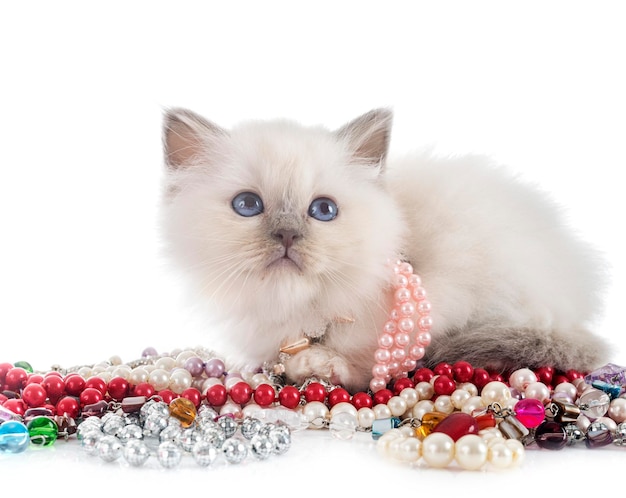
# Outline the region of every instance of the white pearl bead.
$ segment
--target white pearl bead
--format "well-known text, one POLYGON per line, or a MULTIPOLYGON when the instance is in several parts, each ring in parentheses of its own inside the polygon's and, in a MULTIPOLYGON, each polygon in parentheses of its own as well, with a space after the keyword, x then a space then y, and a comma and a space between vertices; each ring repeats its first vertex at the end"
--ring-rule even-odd
POLYGON ((90 378, 95 377, 97 377, 101 379, 106 383, 110 382, 112 378, 111 372, 105 371, 99 373, 98 374, 94 373, 93 374, 90 378))
POLYGON ((557 385, 554 389, 554 393, 564 393, 567 397, 572 404, 577 396, 577 390, 575 386, 571 383, 567 382, 564 382, 557 385))
POLYGON ((109 358, 109 362, 111 365, 118 366, 123 364, 121 357, 118 355, 114 355, 109 358))
POLYGON ((328 419, 330 414, 328 409, 324 403, 317 401, 313 401, 307 403, 303 408, 303 413, 307 422, 309 423, 309 427, 313 429, 319 429, 324 427, 325 423, 328 419))
POLYGON ((238 419, 242 417, 242 409, 239 405, 229 402, 228 402, 222 406, 220 410, 220 415, 231 415, 235 418, 238 419))
POLYGON ((125 365, 121 365, 123 366, 116 366, 112 372, 112 378, 119 377, 123 378, 129 382, 132 371, 132 369, 131 368, 125 365))
POLYGON ((524 392, 524 391, 529 384, 536 382, 538 381, 536 374, 531 370, 527 368, 523 368, 513 372, 509 378, 509 384, 515 389, 520 392, 524 392))
POLYGON ((211 377, 210 377, 202 381, 202 388, 200 389, 204 396, 206 394, 208 390, 208 389, 214 385, 218 384, 222 384, 221 380, 217 378, 211 377))
POLYGON ((132 370, 128 380, 131 384, 136 385, 147 382, 149 378, 149 374, 148 371, 141 367, 137 367, 132 370))
POLYGON ((489 445, 488 456, 488 460, 490 464, 499 469, 505 469, 511 467, 513 460, 513 451, 508 447, 504 441, 499 441, 489 445))
POLYGON ((510 439, 505 441, 506 446, 512 451, 513 458, 511 466, 520 466, 523 462, 525 458, 525 449, 523 445, 519 440, 514 439, 510 439))
POLYGON ((434 393, 434 388, 430 383, 426 382, 420 382, 414 387, 418 395, 420 400, 429 400, 433 397, 434 393))
POLYGON ((169 385, 169 372, 159 368, 152 371, 149 375, 148 382, 154 387, 156 391, 167 389, 169 385))
POLYGON ((421 400, 415 405, 411 411, 412 417, 421 420, 425 414, 434 411, 434 403, 430 400, 421 400))
POLYGON ((167 371, 171 371, 176 365, 176 361, 174 358, 168 357, 162 357, 157 360, 154 364, 155 365, 157 369, 162 369, 167 371))
POLYGON ((341 413, 348 413, 356 418, 357 416, 357 409, 351 403, 347 402, 340 402, 333 406, 330 410, 330 415, 332 419, 333 414, 334 415, 341 413))
POLYGON ((175 368, 173 372, 170 373, 169 389, 175 393, 180 395, 184 391, 190 387, 193 380, 191 373, 187 370, 183 368, 175 368))
POLYGON ((591 421, 587 416, 580 414, 576 420, 576 426, 584 433, 586 432, 588 428, 591 425, 591 421))
POLYGON ((188 359, 192 357, 196 357, 197 355, 194 351, 188 350, 186 350, 181 352, 176 356, 175 361, 175 365, 182 368, 185 364, 188 359))
POLYGON ((473 396, 466 400, 461 409, 461 411, 467 414, 471 415, 475 412, 485 410, 486 406, 481 396, 473 396))
POLYGON ((426 437, 422 443, 422 456, 428 465, 437 468, 443 468, 450 464, 454 458, 455 444, 451 437, 443 433, 432 433, 426 437))
POLYGON ((414 437, 404 437, 395 439, 389 446, 390 457, 402 462, 407 462, 409 463, 418 461, 421 456, 421 441, 414 437))
POLYGON ((497 403, 504 404, 505 401, 511 398, 511 394, 510 390, 508 386, 502 382, 498 381, 491 381, 484 386, 481 393, 481 397, 486 407, 493 403, 497 403))
POLYGON ((374 405, 373 409, 376 419, 382 419, 389 418, 392 416, 391 411, 386 404, 382 404, 374 405))
POLYGON ((401 417, 406 413, 407 409, 407 403, 402 397, 398 396, 393 396, 388 400, 387 405, 391 413, 395 417, 401 417))
POLYGON ((374 411, 370 408, 364 407, 357 410, 357 421, 360 427, 365 428, 371 428, 375 419, 376 419, 374 411))
POLYGON ((78 369, 77 373, 84 379, 86 379, 92 376, 92 372, 93 373, 91 368, 86 366, 78 369))
POLYGON ((545 405, 550 399, 550 389, 544 384, 540 382, 535 382, 529 384, 524 391, 524 394, 526 398, 536 399, 540 401, 545 405))
POLYGON ((436 399, 434 403, 434 407, 436 411, 447 414, 451 414, 455 408, 453 404, 450 396, 446 395, 439 395, 436 399))
POLYGON ((400 430, 404 437, 416 437, 415 431, 414 428, 409 425, 404 425, 404 426, 397 428, 400 430))
POLYGON ((477 470, 485 464, 488 454, 488 449, 487 445, 479 435, 469 434, 458 439, 456 443, 455 454, 455 458, 460 467, 466 470, 477 470))
POLYGON ((419 396, 417 392, 414 388, 406 388, 401 391, 400 395, 405 401, 407 405, 407 409, 412 409, 419 400, 419 396))
POLYGON ((404 437, 399 429, 390 429, 383 434, 378 440, 376 446, 377 451, 381 454, 385 456, 389 456, 389 446, 391 442, 397 439, 404 437))
POLYGON ((477 396, 478 394, 478 390, 477 386, 469 382, 465 382, 467 383, 462 383, 457 386, 458 388, 466 391, 472 396, 477 396))
POLYGON ((626 398, 620 397, 612 400, 609 406, 608 412, 608 416, 612 419, 618 424, 626 421, 626 398))
POLYGON ((596 422, 603 423, 611 433, 615 434, 617 430, 617 425, 616 421, 609 417, 605 416, 601 417, 599 417, 593 421, 596 422))
POLYGON ((261 407, 255 403, 251 403, 242 408, 242 416, 247 417, 255 418, 260 420, 264 420, 265 416, 265 409, 261 407))

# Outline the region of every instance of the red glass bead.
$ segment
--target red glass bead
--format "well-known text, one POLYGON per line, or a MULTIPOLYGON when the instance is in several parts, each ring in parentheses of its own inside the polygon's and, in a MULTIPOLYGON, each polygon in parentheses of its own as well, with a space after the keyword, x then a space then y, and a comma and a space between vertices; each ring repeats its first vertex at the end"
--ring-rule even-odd
POLYGON ((0 363, 0 386, 5 383, 6 376, 7 372, 13 368, 13 365, 9 363, 0 363))
POLYGON ((5 379, 5 383, 9 391, 20 392, 26 384, 28 377, 28 373, 25 369, 18 367, 12 367, 6 374, 5 379))
POLYGON ((440 363, 434 367, 433 372, 436 375, 445 375, 451 378, 453 375, 452 366, 447 363, 444 362, 440 363))
POLYGON ((499 382, 506 383, 504 377, 501 373, 496 372, 492 372, 491 374, 490 372, 490 381, 495 381, 499 382))
POLYGON ((395 395, 399 395, 404 389, 409 388, 413 388, 415 385, 413 381, 407 377, 404 377, 399 379, 395 381, 393 388, 393 391, 395 395))
POLYGON ((196 388, 190 387, 185 390, 181 393, 180 397, 185 398, 192 402, 197 409, 200 405, 202 400, 202 395, 200 391, 196 388))
POLYGON ((393 397, 393 393, 391 390, 387 389, 383 389, 374 393, 373 400, 373 404, 376 405, 381 404, 385 404, 393 397))
POLYGON ((96 388, 85 388, 81 393, 79 398, 82 406, 94 404, 100 401, 104 398, 103 394, 96 388))
POLYGON ((22 394, 22 398, 26 404, 30 407, 40 407, 45 403, 47 398, 47 394, 44 388, 39 384, 29 384, 24 387, 22 394))
POLYGON ((130 386, 129 382, 125 378, 121 377, 115 377, 109 381, 107 389, 109 396, 113 399, 117 401, 121 401, 129 394, 130 386))
POLYGON ((438 432, 446 434, 456 441, 463 436, 469 434, 478 434, 478 422, 470 415, 463 412, 454 412, 445 417, 443 420, 436 425, 432 432, 438 432))
POLYGON ((490 375, 485 369, 481 368, 475 368, 474 373, 472 379, 472 383, 476 386, 479 391, 486 385, 490 382, 490 375))
POLYGON ((60 375, 56 375, 46 374, 41 384, 47 392, 49 400, 54 404, 65 394, 65 383, 63 379, 60 375))
POLYGON ((569 378, 565 375, 561 373, 557 373, 553 378, 553 386, 557 386, 562 383, 568 383, 570 382, 569 378))
POLYGON ((167 404, 171 403, 173 400, 179 397, 179 395, 169 389, 165 389, 157 392, 158 396, 167 404))
POLYGON ((144 396, 149 399, 154 395, 156 391, 154 387, 150 383, 144 382, 136 385, 133 390, 133 396, 144 396))
POLYGON ((267 407, 273 404, 276 398, 276 393, 274 388, 269 384, 264 383, 259 385, 258 385, 254 392, 253 396, 255 401, 259 406, 263 407, 267 407))
POLYGON ((247 403, 252 399, 253 391, 250 385, 243 381, 241 381, 233 385, 230 390, 230 396, 233 401, 238 404, 243 405, 247 403))
POLYGON ((65 379, 65 391, 68 395, 75 396, 80 396, 80 394, 85 387, 85 380, 78 374, 69 374, 65 379))
POLYGON ((465 361, 459 361, 452 364, 452 369, 453 377, 456 382, 462 383, 469 382, 473 379, 474 369, 470 363, 465 361))
POLYGON ((427 368, 420 368, 413 374, 413 380, 416 385, 420 382, 429 382, 435 375, 433 371, 427 368))
POLYGON ((329 392, 328 398, 328 402, 331 408, 339 403, 344 402, 350 402, 350 395, 347 390, 343 388, 338 387, 329 392))
POLYGON ((496 427, 497 423, 496 418, 493 412, 490 411, 483 414, 474 417, 478 425, 478 429, 479 431, 484 429, 496 427))
POLYGON ((545 419, 545 411, 543 403, 540 400, 531 398, 525 398, 517 402, 514 407, 515 415, 518 420, 527 428, 537 428, 545 419))
POLYGON ((226 388, 221 384, 216 384, 210 387, 209 387, 206 393, 206 397, 207 401, 211 406, 216 407, 221 407, 226 403, 228 394, 226 388))
POLYGON ((433 382, 433 387, 435 394, 440 395, 451 395, 456 389, 456 385, 454 381, 446 375, 438 375, 433 382))
POLYGON ((315 401, 324 402, 326 398, 326 390, 324 386, 320 383, 316 382, 312 382, 305 388, 304 393, 304 397, 307 402, 311 402, 315 401))
POLYGON ((80 406, 77 399, 73 397, 69 396, 63 396, 57 403, 55 409, 58 416, 68 415, 71 418, 77 418, 80 408, 80 406))
POLYGON ((537 368, 534 372, 537 377, 538 381, 546 385, 551 385, 553 377, 554 371, 554 367, 542 366, 544 367, 537 368))
POLYGON ((371 408, 373 405, 373 401, 371 396, 365 392, 356 392, 353 396, 351 401, 353 405, 357 410, 361 408, 371 408))
POLYGON ((98 377, 92 377, 85 381, 85 388, 94 388, 99 390, 104 397, 107 392, 107 383, 102 379, 98 377))
POLYGON ((18 415, 23 416, 28 408, 26 404, 22 399, 18 398, 12 398, 4 402, 3 407, 18 415))
POLYGON ((284 386, 280 391, 278 396, 280 404, 286 408, 291 409, 295 409, 300 403, 300 393, 296 387, 292 386, 284 386))
POLYGON ((33 384, 41 384, 43 380, 43 376, 39 374, 30 374, 27 380, 26 385, 33 384))
POLYGON ((567 370, 566 375, 570 382, 576 379, 585 377, 584 376, 584 374, 576 370, 567 370))

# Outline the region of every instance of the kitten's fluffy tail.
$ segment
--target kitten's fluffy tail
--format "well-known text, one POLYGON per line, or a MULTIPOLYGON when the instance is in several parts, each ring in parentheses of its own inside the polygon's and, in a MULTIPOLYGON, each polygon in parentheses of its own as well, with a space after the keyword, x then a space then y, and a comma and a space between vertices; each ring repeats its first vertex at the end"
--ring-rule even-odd
POLYGON ((447 332, 434 336, 431 344, 427 349, 425 361, 426 366, 431 368, 441 362, 453 363, 457 361, 467 361, 476 367, 480 367, 504 373, 513 371, 520 368, 537 368, 543 366, 551 366, 564 372, 571 369, 586 372, 591 371, 605 364, 609 355, 609 346, 602 340, 584 329, 564 334, 554 331, 544 331, 528 329, 509 329, 492 326, 482 326, 447 332))

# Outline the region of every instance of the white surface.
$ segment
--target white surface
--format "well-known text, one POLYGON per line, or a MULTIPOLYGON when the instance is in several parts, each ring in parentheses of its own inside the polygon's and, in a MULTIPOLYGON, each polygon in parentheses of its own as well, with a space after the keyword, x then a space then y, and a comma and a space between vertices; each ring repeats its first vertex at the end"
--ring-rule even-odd
MULTIPOLYGON (((621 2, 586 3, 568 2, 441 2, 423 5, 419 2, 317 2, 297 2, 108 2, 97 8, 77 1, 4 6, 0 18, 0 89, 2 170, 0 180, 0 332, 0 362, 29 360, 36 369, 98 362, 118 353, 124 360, 136 359, 147 345, 163 351, 202 343, 202 333, 191 318, 175 276, 168 273, 159 254, 157 212, 161 171, 161 114, 163 106, 186 106, 227 127, 241 119, 283 117, 334 127, 376 106, 392 106, 396 113, 392 153, 430 145, 442 153, 486 152, 549 190, 565 206, 576 228, 608 255, 613 279, 599 332, 615 342, 615 363, 626 364, 622 322, 626 247, 623 234, 626 109, 623 50, 626 45, 621 2)), ((296 434, 291 452, 263 463, 203 470, 190 465, 173 472, 156 469, 128 469, 87 458, 71 443, 16 455, 0 455, 0 479, 22 484, 37 472, 37 489, 60 478, 76 489, 100 495, 127 491, 139 492, 158 482, 159 491, 175 492, 183 481, 193 483, 195 490, 270 493, 293 491, 332 494, 340 483, 355 492, 411 489, 482 495, 511 482, 529 486, 560 476, 560 485, 583 492, 614 486, 601 479, 624 466, 626 449, 530 451, 521 470, 500 473, 474 473, 410 469, 381 460, 366 435, 353 442, 333 441, 327 431, 296 434)))

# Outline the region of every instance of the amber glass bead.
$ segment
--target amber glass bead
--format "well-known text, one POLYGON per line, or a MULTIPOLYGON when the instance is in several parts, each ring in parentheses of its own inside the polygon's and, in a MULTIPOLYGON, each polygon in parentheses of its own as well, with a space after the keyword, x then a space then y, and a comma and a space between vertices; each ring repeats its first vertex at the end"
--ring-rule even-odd
POLYGON ((448 416, 444 413, 438 412, 429 412, 424 415, 421 421, 421 425, 415 429, 415 433, 420 440, 423 440, 427 436, 432 433, 433 429, 443 420, 448 416))
POLYGON ((183 428, 187 428, 192 425, 196 417, 197 412, 194 403, 188 399, 180 397, 173 400, 169 405, 170 415, 180 421, 183 428))

